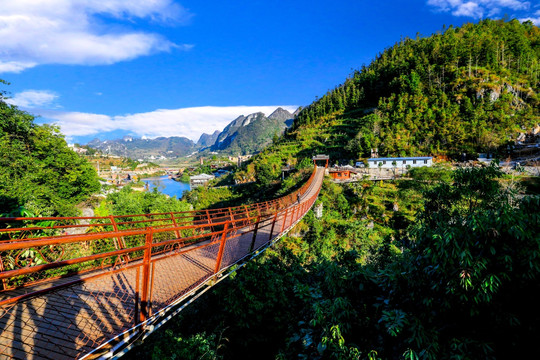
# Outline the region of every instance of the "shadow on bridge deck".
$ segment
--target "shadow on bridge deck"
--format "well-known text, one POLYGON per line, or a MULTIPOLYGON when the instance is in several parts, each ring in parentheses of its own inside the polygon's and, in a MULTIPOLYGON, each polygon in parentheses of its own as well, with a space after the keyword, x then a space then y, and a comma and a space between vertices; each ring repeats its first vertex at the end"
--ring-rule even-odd
MULTIPOLYGON (((173 227, 166 230, 177 235, 175 239, 152 243, 153 231, 137 230, 147 238, 146 245, 123 250, 115 250, 115 264, 102 268, 57 279, 50 279, 25 287, 8 289, 0 292, 0 359, 58 359, 91 358, 110 355, 121 350, 120 344, 128 344, 149 331, 149 325, 157 323, 169 315, 184 300, 225 273, 232 265, 244 262, 255 253, 279 238, 298 222, 312 206, 318 194, 324 174, 324 168, 316 168, 310 182, 301 189, 302 195, 299 204, 291 201, 279 210, 266 214, 259 210, 256 220, 239 227, 234 226, 237 221, 232 211, 230 220, 215 233, 216 225, 211 220, 200 228, 209 229, 197 243, 186 246, 178 236, 181 227, 173 227), (123 262, 117 260, 131 255, 134 260, 123 262)), ((99 240, 91 239, 85 242, 128 238, 127 233, 116 232, 105 235, 99 240)), ((0 242, 0 254, 7 254, 3 249, 12 247, 13 241, 0 242)), ((37 249, 39 240, 34 240, 19 250, 37 249)), ((2 271, 4 284, 10 272, 2 271)), ((64 260, 59 260, 53 269, 58 268, 64 260)), ((250 220, 250 211, 246 210, 246 219, 250 220)))

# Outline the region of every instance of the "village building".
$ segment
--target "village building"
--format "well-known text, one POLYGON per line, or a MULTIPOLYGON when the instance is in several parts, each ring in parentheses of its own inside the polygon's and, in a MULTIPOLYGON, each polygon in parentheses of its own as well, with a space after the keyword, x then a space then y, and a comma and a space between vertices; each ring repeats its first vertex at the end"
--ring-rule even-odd
MULTIPOLYGON (((368 161, 369 168, 375 169, 378 168, 386 169, 401 168, 406 169, 404 168, 425 167, 423 166, 431 167, 433 164, 433 157, 397 157, 393 158, 389 157, 387 158, 370 158, 366 161, 368 161)), ((359 167, 361 167, 365 165, 359 162, 355 164, 359 167)))
POLYGON ((331 168, 330 170, 329 168, 329 174, 332 179, 337 180, 349 180, 351 177, 351 172, 350 170, 342 169, 335 169, 331 168))
POLYGON ((195 187, 205 185, 211 180, 212 180, 216 177, 214 175, 210 175, 205 173, 198 175, 190 176, 190 185, 192 188, 195 187))

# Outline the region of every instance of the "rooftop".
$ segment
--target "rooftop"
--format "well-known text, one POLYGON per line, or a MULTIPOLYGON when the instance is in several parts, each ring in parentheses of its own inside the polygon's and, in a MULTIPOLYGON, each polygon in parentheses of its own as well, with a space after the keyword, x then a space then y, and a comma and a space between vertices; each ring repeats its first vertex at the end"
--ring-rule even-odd
POLYGON ((424 157, 396 157, 376 158, 369 158, 368 161, 386 161, 405 160, 428 160, 433 158, 430 156, 426 156, 424 157))
POLYGON ((203 172, 203 174, 192 176, 190 176, 190 180, 207 180, 214 179, 215 177, 214 175, 204 174, 203 172))
POLYGON ((319 154, 315 156, 311 159, 316 160, 328 160, 329 158, 329 156, 327 155, 319 154))

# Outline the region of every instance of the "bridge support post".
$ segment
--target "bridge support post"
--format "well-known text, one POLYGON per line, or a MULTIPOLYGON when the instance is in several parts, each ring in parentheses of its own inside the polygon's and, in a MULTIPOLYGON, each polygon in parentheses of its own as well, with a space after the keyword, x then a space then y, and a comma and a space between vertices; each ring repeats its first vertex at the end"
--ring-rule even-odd
POLYGON ((249 224, 250 224, 250 218, 249 211, 247 205, 244 205, 244 209, 246 214, 245 217, 246 215, 246 222, 245 220, 246 225, 249 224))
POLYGON ((221 266, 222 258, 224 250, 226 239, 227 232, 229 227, 229 222, 226 222, 223 232, 219 249, 216 261, 216 265, 215 269, 214 274, 218 273, 221 266))
POLYGON ((140 323, 139 310, 139 302, 140 294, 139 296, 140 288, 140 267, 136 267, 136 277, 135 298, 135 308, 134 325, 138 325, 140 323))
POLYGON ((292 225, 296 220, 297 218, 299 205, 295 205, 292 210, 291 219, 290 225, 292 226, 292 225))
POLYGON ((255 244, 258 230, 261 219, 261 216, 258 216, 257 219, 253 233, 252 239, 249 251, 250 253, 253 251, 255 244))
POLYGON ((149 227, 146 237, 145 248, 143 260, 142 288, 141 300, 140 319, 141 322, 145 321, 148 317, 149 312, 148 310, 149 288, 151 253, 152 248, 153 232, 153 228, 149 227))
POLYGON ((150 283, 150 287, 147 304, 147 312, 148 316, 152 316, 152 301, 153 287, 155 272, 155 262, 151 262, 151 270, 150 283))
POLYGON ((234 215, 230 206, 228 209, 229 210, 230 220, 232 222, 232 226, 235 227, 236 225, 234 215))
MULTIPOLYGON (((117 237, 116 238, 115 245, 116 249, 124 249, 126 248, 124 238, 121 236, 117 237)), ((109 218, 112 224, 113 228, 114 231, 118 233, 119 229, 115 220, 112 214, 109 218)), ((125 255, 121 257, 127 262, 125 263, 129 262, 130 258, 128 254, 125 255)))
POLYGON ((286 222, 288 211, 288 207, 285 211, 283 219, 283 222, 281 231, 282 233, 285 229, 286 222))
POLYGON ((275 213, 273 220, 269 237, 268 241, 270 242, 272 239, 273 234, 275 225, 276 224, 277 218, 279 211, 276 211, 276 215, 275 213))
POLYGON ((261 215, 260 204, 258 203, 256 204, 257 208, 257 210, 259 217, 261 215))
MULTIPOLYGON (((173 212, 170 212, 171 219, 174 226, 176 228, 178 227, 176 220, 174 216, 173 212)), ((175 234, 177 238, 180 238, 180 234, 178 229, 175 230, 175 234)))

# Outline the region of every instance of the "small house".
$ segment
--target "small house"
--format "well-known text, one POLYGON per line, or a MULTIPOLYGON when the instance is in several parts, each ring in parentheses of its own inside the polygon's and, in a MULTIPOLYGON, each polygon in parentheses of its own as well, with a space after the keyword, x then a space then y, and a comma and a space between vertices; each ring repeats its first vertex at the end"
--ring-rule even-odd
POLYGON ((395 158, 369 158, 368 161, 369 168, 379 168, 386 169, 416 167, 421 167, 426 166, 431 167, 433 162, 433 157, 397 157, 395 158))
POLYGON ((349 180, 351 177, 351 172, 350 170, 342 169, 330 169, 329 171, 329 175, 335 180, 349 180))
POLYGON ((209 181, 214 179, 216 177, 213 175, 206 174, 202 174, 193 176, 190 176, 190 185, 192 188, 197 186, 206 185, 209 181))

